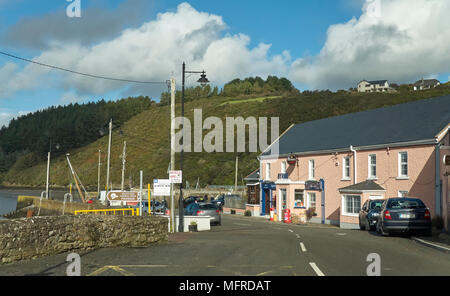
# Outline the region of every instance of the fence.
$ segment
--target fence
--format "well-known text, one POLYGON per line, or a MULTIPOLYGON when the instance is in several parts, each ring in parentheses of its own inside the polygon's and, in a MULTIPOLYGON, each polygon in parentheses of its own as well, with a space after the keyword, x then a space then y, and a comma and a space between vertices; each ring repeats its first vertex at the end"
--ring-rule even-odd
POLYGON ((125 209, 111 209, 105 210, 107 209, 99 210, 85 210, 75 211, 74 213, 75 215, 86 214, 106 215, 114 215, 114 216, 118 213, 122 213, 122 216, 127 216, 126 213, 128 213, 128 216, 139 216, 139 209, 129 208, 125 209))

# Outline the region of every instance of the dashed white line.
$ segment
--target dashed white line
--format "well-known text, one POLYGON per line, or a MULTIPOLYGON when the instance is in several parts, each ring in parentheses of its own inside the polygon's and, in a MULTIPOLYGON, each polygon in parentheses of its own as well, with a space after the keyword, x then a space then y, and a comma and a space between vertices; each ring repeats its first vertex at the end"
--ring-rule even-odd
POLYGON ((304 244, 302 243, 300 243, 300 245, 302 252, 306 252, 307 250, 304 244))
POLYGON ((294 231, 290 229, 289 230, 288 228, 289 232, 293 233, 294 231))
POLYGON ((296 236, 299 240, 300 239, 300 235, 296 234, 296 236))
POLYGON ((310 265, 318 276, 323 276, 321 277, 325 276, 315 263, 309 263, 310 265))

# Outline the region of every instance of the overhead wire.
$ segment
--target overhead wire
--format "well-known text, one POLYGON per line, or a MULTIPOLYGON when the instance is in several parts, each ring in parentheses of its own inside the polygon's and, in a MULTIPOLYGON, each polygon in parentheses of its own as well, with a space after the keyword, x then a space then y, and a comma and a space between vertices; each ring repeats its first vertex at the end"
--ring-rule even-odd
POLYGON ((106 76, 96 75, 80 72, 48 64, 35 61, 21 57, 8 53, 1 51, 0 50, 0 54, 6 56, 23 61, 41 66, 67 72, 92 78, 107 80, 122 82, 141 84, 145 84, 166 85, 169 83, 166 81, 162 82, 152 81, 140 81, 127 79, 107 77, 106 76))

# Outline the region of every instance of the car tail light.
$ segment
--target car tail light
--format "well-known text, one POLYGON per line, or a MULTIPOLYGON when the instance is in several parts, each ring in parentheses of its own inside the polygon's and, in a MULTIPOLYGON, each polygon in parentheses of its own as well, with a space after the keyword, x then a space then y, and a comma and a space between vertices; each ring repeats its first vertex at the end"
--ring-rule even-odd
POLYGON ((220 210, 216 210, 216 213, 220 214, 220 210))
POLYGON ((204 213, 204 211, 197 211, 197 215, 205 214, 204 213))
POLYGON ((391 215, 389 211, 386 211, 384 215, 384 218, 388 220, 392 220, 392 219, 391 215))
POLYGON ((424 213, 424 218, 427 219, 431 219, 431 215, 429 210, 426 210, 425 215, 424 213))

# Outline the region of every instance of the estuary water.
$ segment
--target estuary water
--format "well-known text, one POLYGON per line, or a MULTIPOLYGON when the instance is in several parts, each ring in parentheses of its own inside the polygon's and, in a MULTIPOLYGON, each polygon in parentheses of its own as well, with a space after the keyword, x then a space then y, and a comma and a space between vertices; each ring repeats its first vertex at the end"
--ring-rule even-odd
MULTIPOLYGON (((17 204, 17 197, 20 193, 18 191, 6 190, 0 189, 0 215, 2 215, 15 211, 17 204)), ((0 220, 4 219, 4 218, 0 216, 0 220)))

